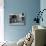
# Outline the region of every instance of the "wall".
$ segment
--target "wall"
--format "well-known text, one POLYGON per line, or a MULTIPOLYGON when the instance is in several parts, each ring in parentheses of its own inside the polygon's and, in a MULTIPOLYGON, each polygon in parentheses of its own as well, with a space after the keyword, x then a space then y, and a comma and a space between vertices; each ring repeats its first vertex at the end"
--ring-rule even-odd
POLYGON ((21 38, 25 36, 32 28, 32 25, 34 17, 38 16, 35 14, 35 13, 39 11, 40 7, 40 0, 4 0, 4 30, 5 40, 10 41, 17 41, 21 38), (11 13, 15 13, 16 12, 24 12, 24 13, 26 17, 26 25, 22 26, 10 26, 9 23, 9 14, 11 13))
MULTIPOLYGON (((46 0, 41 0, 40 3, 40 7, 41 11, 44 9, 46 9, 46 5, 45 7, 46 3, 46 0)), ((44 26, 46 26, 46 19, 45 21, 46 17, 46 11, 43 12, 43 17, 44 21, 42 22, 41 20, 40 24, 44 26)))

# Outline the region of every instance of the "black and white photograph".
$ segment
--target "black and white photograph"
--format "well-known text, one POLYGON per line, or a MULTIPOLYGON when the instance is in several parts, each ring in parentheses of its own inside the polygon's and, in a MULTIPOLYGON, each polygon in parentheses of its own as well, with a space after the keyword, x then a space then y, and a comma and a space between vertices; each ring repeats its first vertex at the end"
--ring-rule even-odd
POLYGON ((9 21, 10 25, 24 25, 25 23, 25 18, 24 13, 20 14, 11 14, 9 17, 9 21))

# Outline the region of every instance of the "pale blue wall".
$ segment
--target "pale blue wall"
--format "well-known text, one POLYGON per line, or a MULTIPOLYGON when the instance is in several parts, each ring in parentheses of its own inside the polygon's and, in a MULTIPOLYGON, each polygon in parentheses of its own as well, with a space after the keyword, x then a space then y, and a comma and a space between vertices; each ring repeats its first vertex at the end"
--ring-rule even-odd
MULTIPOLYGON (((42 18, 43 16, 43 21, 44 22, 40 21, 40 25, 45 26, 46 28, 46 10, 43 12, 42 18)), ((46 0, 41 0, 40 3, 40 10, 43 11, 41 10, 46 9, 46 4, 46 0)))
POLYGON ((25 34, 26 34, 31 30, 32 26, 32 22, 34 17, 36 17, 35 11, 36 12, 39 8, 40 10, 40 0, 4 0, 4 16, 5 14, 4 19, 4 28, 5 34, 4 32, 5 38, 5 40, 12 41, 16 41, 25 36, 25 34), (10 13, 13 13, 11 12, 15 13, 17 11, 21 12, 21 11, 25 13, 26 19, 26 25, 22 26, 10 26, 9 24, 9 20, 8 22, 9 19, 8 18, 10 13))

